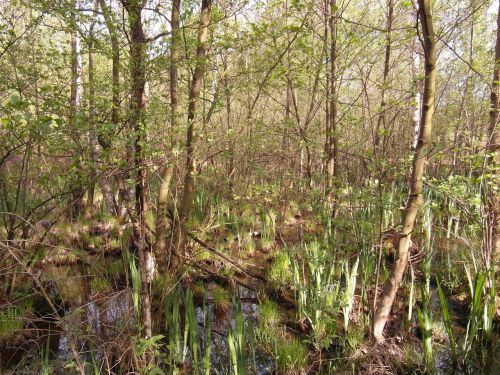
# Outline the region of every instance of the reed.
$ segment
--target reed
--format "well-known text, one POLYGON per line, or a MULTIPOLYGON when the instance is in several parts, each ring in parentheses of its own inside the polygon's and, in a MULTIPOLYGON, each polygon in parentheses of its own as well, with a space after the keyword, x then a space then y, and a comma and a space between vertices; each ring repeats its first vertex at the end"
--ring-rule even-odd
POLYGON ((165 328, 168 339, 167 349, 168 347, 168 356, 167 360, 169 369, 171 369, 172 374, 179 364, 183 364, 185 361, 187 353, 186 341, 181 339, 180 301, 182 301, 182 297, 180 288, 176 288, 165 300, 165 305, 164 309, 165 315, 165 328))
POLYGON ((206 375, 210 375, 212 367, 212 357, 211 359, 212 351, 212 339, 211 320, 209 312, 206 305, 206 294, 203 300, 203 306, 204 328, 205 328, 204 333, 203 358, 202 359, 203 370, 206 375))
POLYGON ((452 321, 448 306, 447 300, 438 278, 436 277, 437 288, 441 307, 441 315, 448 336, 452 357, 455 361, 457 358, 457 351, 458 349, 457 344, 452 328, 452 321))
POLYGON ((184 336, 185 341, 189 342, 189 347, 193 370, 193 374, 199 374, 200 366, 200 342, 198 330, 198 325, 196 316, 196 312, 194 307, 192 290, 188 289, 185 294, 184 304, 185 310, 185 328, 189 334, 184 336))
POLYGON ((469 284, 469 288, 471 300, 469 308, 469 317, 467 325, 466 334, 463 345, 464 356, 467 357, 475 341, 479 339, 477 335, 481 327, 485 305, 483 301, 483 291, 487 277, 487 273, 483 271, 478 271, 473 279, 472 276, 467 266, 465 268, 469 284))
POLYGON ((241 310, 241 303, 236 300, 234 315, 234 326, 230 324, 227 339, 230 356, 232 372, 233 375, 247 375, 247 357, 245 347, 245 326, 244 317, 241 310))
POLYGON ((345 289, 342 298, 342 307, 344 322, 344 329, 347 330, 348 329, 349 321, 350 314, 353 307, 355 290, 356 288, 357 272, 358 274, 359 257, 357 257, 350 271, 349 272, 348 263, 345 264, 344 269, 344 274, 347 281, 345 289))

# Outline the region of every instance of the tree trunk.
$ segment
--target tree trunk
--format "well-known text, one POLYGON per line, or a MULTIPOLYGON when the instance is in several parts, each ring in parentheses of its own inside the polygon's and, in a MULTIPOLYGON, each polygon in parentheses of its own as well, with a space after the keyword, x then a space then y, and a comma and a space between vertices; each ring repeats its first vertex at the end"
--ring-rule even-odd
MULTIPOLYGON (((497 171, 500 164, 500 131, 498 128, 500 113, 500 4, 499 6, 497 20, 497 32, 495 50, 495 60, 493 78, 491 88, 491 94, 490 122, 488 142, 488 149, 490 156, 488 161, 492 171, 497 171)), ((498 174, 491 185, 490 196, 488 202, 488 219, 491 230, 491 244, 490 248, 492 253, 493 266, 497 265, 500 261, 500 195, 498 189, 498 184, 494 182, 498 180, 498 174)))
MULTIPOLYGON (((288 45, 286 53, 286 65, 287 63, 286 80, 287 83, 286 88, 285 115, 285 120, 283 128, 282 141, 282 147, 281 151, 283 155, 287 155, 289 147, 290 140, 289 133, 289 128, 291 125, 291 116, 292 94, 292 83, 290 71, 291 69, 290 32, 288 22, 289 15, 288 4, 288 0, 285 3, 285 26, 287 31, 286 33, 287 41, 288 45)), ((287 170, 290 166, 284 165, 287 170)))
POLYGON ((326 173, 327 171, 326 187, 327 195, 330 200, 333 198, 334 186, 339 175, 338 162, 338 154, 337 125, 337 86, 336 82, 337 74, 337 69, 336 65, 337 53, 336 39, 337 33, 337 9, 336 0, 330 0, 329 31, 330 29, 330 68, 329 87, 330 91, 329 100, 329 115, 327 137, 327 148, 326 173))
MULTIPOLYGON (((120 52, 117 33, 111 15, 110 10, 107 6, 104 0, 98 0, 100 6, 110 35, 112 52, 112 101, 111 122, 113 126, 113 133, 118 128, 120 104, 120 52)), ((99 181, 100 188, 103 195, 103 199, 108 212, 120 215, 120 210, 112 192, 111 186, 111 182, 109 178, 101 178, 99 181)), ((100 145, 104 150, 108 151, 111 147, 111 135, 103 131, 97 131, 97 138, 100 145)))
POLYGON ((413 44, 411 50, 411 58, 412 66, 411 64, 414 95, 415 104, 414 107, 413 123, 412 136, 411 149, 415 150, 418 142, 419 134, 419 130, 421 118, 421 83, 418 77, 420 69, 420 57, 418 49, 418 37, 414 37, 412 42, 413 44))
MULTIPOLYGON (((166 233, 168 222, 167 214, 169 197, 169 188, 174 169, 174 161, 170 159, 162 174, 162 179, 158 199, 155 240, 153 247, 159 274, 166 273, 169 264, 173 269, 177 262, 175 258, 175 253, 167 254, 167 242, 166 233)), ((178 118, 179 114, 178 105, 178 69, 177 65, 180 57, 179 41, 180 13, 180 0, 173 0, 171 17, 172 36, 170 70, 169 68, 170 84, 171 130, 173 134, 172 147, 176 147, 177 143, 177 137, 175 136, 178 126, 178 118)))
POLYGON ((398 289, 408 262, 408 251, 411 237, 416 217, 423 200, 422 196, 423 178, 427 152, 430 144, 434 106, 435 89, 437 72, 436 67, 435 39, 431 11, 431 0, 419 0, 419 14, 423 37, 425 56, 425 75, 423 101, 423 110, 420 125, 419 137, 414 154, 409 197, 405 209, 402 229, 398 243, 397 258, 385 284, 381 299, 375 315, 373 333, 375 340, 380 343, 384 340, 383 331, 391 310, 398 289))
POLYGON ((135 184, 135 191, 136 213, 139 217, 141 221, 144 221, 145 211, 145 174, 143 149, 143 145, 145 141, 144 106, 145 106, 144 96, 145 86, 145 56, 146 40, 141 20, 142 12, 142 0, 126 1, 126 8, 128 12, 129 20, 129 26, 131 38, 130 55, 130 68, 132 80, 131 87, 130 114, 130 127, 133 135, 134 147, 134 166, 136 171, 135 184))
MULTIPOLYGON (((130 97, 130 126, 134 139, 134 166, 136 170, 135 187, 135 208, 133 212, 129 204, 128 212, 134 228, 133 234, 135 246, 137 250, 139 259, 141 279, 141 310, 143 330, 143 335, 146 340, 152 337, 151 303, 149 292, 150 271, 147 266, 148 251, 146 241, 146 225, 145 218, 146 214, 145 199, 145 171, 143 159, 143 144, 145 140, 144 109, 145 105, 144 100, 145 78, 146 40, 141 19, 143 0, 130 0, 123 3, 128 13, 129 29, 131 39, 130 54, 130 70, 132 79, 130 97)), ((147 353, 145 358, 149 361, 151 356, 147 353)), ((123 195, 126 190, 126 186, 121 188, 123 195)))
POLYGON ((393 0, 387 0, 387 18, 386 25, 385 54, 383 74, 383 79, 381 91, 381 99, 379 111, 380 111, 377 121, 375 136, 375 149, 379 157, 383 157, 385 153, 386 137, 385 133, 386 121, 386 102, 385 95, 388 87, 388 76, 390 68, 391 44, 391 37, 393 17, 393 0), (382 137, 382 149, 380 149, 380 140, 382 137))
POLYGON ((179 255, 185 254, 186 236, 186 222, 191 212, 195 189, 195 181, 194 177, 195 169, 195 122, 198 111, 199 98, 201 85, 205 70, 207 50, 207 44, 209 32, 208 27, 210 20, 210 11, 212 0, 202 0, 202 4, 197 42, 196 63, 190 88, 188 110, 188 126, 186 138, 186 167, 183 193, 181 203, 178 210, 178 222, 175 229, 173 243, 175 249, 179 255))
POLYGON ((323 168, 323 172, 326 175, 324 187, 324 192, 326 196, 329 194, 329 184, 330 180, 328 177, 328 162, 329 142, 330 120, 330 106, 329 99, 331 94, 330 91, 330 83, 328 61, 329 56, 328 49, 329 21, 329 14, 328 10, 329 6, 329 0, 324 0, 324 42, 326 55, 325 62, 325 73, 326 79, 325 90, 326 94, 325 107, 325 138, 324 149, 323 168))
MULTIPOLYGON (((71 131, 70 131, 77 150, 78 155, 75 156, 77 165, 79 171, 81 170, 80 166, 81 164, 80 157, 81 157, 79 141, 79 132, 77 128, 77 114, 79 98, 79 43, 76 31, 71 31, 71 76, 70 99, 70 114, 69 119, 71 131)), ((77 187, 74 188, 72 192, 72 200, 70 204, 70 216, 74 219, 78 217, 82 211, 83 205, 84 190, 82 186, 82 177, 78 175, 77 187)), ((76 2, 72 1, 72 21, 75 22, 76 2)))
MULTIPOLYGON (((97 177, 97 161, 99 153, 99 146, 97 140, 95 125, 95 86, 94 77, 95 73, 94 62, 94 39, 95 17, 91 23, 89 30, 88 43, 88 88, 89 92, 88 97, 88 102, 89 142, 91 148, 90 152, 91 164, 91 177, 88 188, 87 214, 91 216, 93 214, 93 210, 95 195, 95 185, 97 177)), ((94 11, 98 10, 95 6, 94 11)))
POLYGON ((226 101, 226 118, 227 126, 229 137, 229 158, 227 170, 228 177, 229 183, 229 190, 233 192, 235 177, 235 166, 234 162, 235 144, 235 137, 234 130, 231 117, 231 89, 229 85, 229 80, 227 76, 228 72, 228 67, 226 58, 222 55, 222 60, 224 72, 223 82, 224 88, 224 94, 226 101))
MULTIPOLYGON (((383 74, 383 79, 381 91, 380 111, 377 122, 375 134, 374 150, 376 156, 382 160, 385 155, 385 145, 386 109, 386 105, 385 94, 388 87, 388 77, 390 65, 391 43, 391 36, 393 16, 393 0, 387 0, 387 19, 386 23, 387 27, 384 65, 383 74), (382 148, 380 148, 380 138, 382 135, 382 148)), ((383 193, 384 191, 383 182, 385 174, 380 168, 378 187, 379 209, 379 233, 378 250, 376 270, 376 275, 375 290, 378 290, 380 269, 380 264, 382 252, 382 239, 384 227, 384 214, 383 193)), ((378 294, 375 292, 373 302, 373 313, 375 310, 377 303, 378 294)))

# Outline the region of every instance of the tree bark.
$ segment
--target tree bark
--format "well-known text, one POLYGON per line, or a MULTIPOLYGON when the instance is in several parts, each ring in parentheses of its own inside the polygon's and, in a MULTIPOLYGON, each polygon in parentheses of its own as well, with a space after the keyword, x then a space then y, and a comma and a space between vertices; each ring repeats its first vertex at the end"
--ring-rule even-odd
POLYGON ((329 70, 328 63, 329 55, 328 51, 329 19, 329 14, 328 10, 329 6, 329 0, 324 0, 324 28, 323 32, 324 36, 325 54, 326 54, 325 63, 325 73, 326 79, 325 90, 326 94, 325 107, 325 139, 324 148, 323 167, 323 171, 326 175, 324 187, 324 192, 326 196, 329 194, 328 162, 329 143, 330 119, 330 105, 329 101, 330 95, 330 87, 329 70))
POLYGON ((222 56, 222 60, 224 72, 223 81, 224 90, 224 94, 226 101, 226 118, 227 126, 229 137, 229 157, 227 169, 227 173, 229 182, 229 190, 233 191, 235 179, 235 171, 236 173, 235 164, 235 137, 234 130, 232 122, 231 105, 231 89, 229 85, 229 80, 227 76, 228 70, 227 60, 229 57, 222 56))
POLYGON ((425 55, 425 74, 422 115, 420 125, 419 137, 414 154, 409 197, 405 207, 402 231, 399 238, 397 252, 397 258, 385 284, 381 299, 374 318, 373 331, 374 338, 378 342, 384 341, 383 331, 388 318, 401 281, 408 262, 408 251, 411 237, 416 217, 423 200, 422 193, 424 169, 426 162, 426 157, 431 138, 432 122, 434 111, 434 104, 436 80, 436 63, 435 40, 431 10, 431 0, 419 0, 419 16, 422 29, 425 55))
POLYGON ((174 248, 180 255, 185 254, 186 236, 187 234, 186 229, 187 220, 191 212, 195 189, 195 180, 194 176, 195 170, 195 123, 198 112, 199 97, 206 64, 207 46, 209 31, 208 27, 210 20, 210 11, 212 0, 202 0, 202 4, 197 42, 196 64, 191 83, 189 95, 188 114, 188 126, 186 138, 186 167, 183 192, 181 203, 178 210, 178 222, 175 229, 173 243, 174 248))
MULTIPOLYGON (((386 105, 385 94, 388 87, 388 77, 390 66, 391 42, 391 36, 393 17, 393 0, 387 0, 387 18, 386 23, 387 29, 385 42, 386 42, 382 85, 381 92, 380 111, 377 122, 375 134, 374 150, 376 157, 383 159, 385 155, 385 147, 386 143, 385 139, 386 115, 386 105), (382 135, 382 148, 380 148, 380 139, 382 135)), ((376 275, 375 290, 378 291, 380 268, 380 264, 382 252, 382 238, 384 227, 384 215, 383 194, 384 188, 383 186, 384 174, 382 170, 378 176, 379 216, 379 232, 378 251, 376 269, 376 275)), ((373 302, 373 312, 375 311, 377 303, 378 294, 375 292, 373 302)))
POLYGON ((382 85, 380 94, 381 98, 379 111, 380 111, 377 121, 375 136, 375 148, 380 157, 383 157, 385 153, 386 139, 385 133, 386 121, 386 99, 385 97, 388 86, 388 77, 390 68, 391 46, 391 40, 393 17, 393 0, 387 0, 387 14, 386 29, 387 27, 385 42, 385 54, 382 85), (380 141, 382 137, 382 149, 380 149, 380 141))
MULTIPOLYGON (((79 132, 77 128, 77 116, 79 96, 79 53, 78 37, 76 31, 71 31, 71 76, 70 99, 70 114, 69 118, 70 126, 70 131, 77 150, 76 161, 78 171, 82 170, 81 169, 79 136, 79 132)), ((70 204, 70 215, 72 219, 76 219, 82 211, 83 205, 84 190, 82 186, 82 181, 77 181, 77 187, 72 190, 72 200, 70 204)), ((75 16, 76 8, 76 1, 73 1, 71 10, 72 14, 71 18, 73 23, 76 22, 75 16)), ((81 180, 81 176, 78 174, 79 180, 81 180)))
MULTIPOLYGON (((149 292, 150 271, 147 266, 148 251, 146 241, 146 225, 145 218, 146 214, 145 199, 145 169, 143 157, 143 145, 145 141, 144 109, 145 105, 144 99, 145 79, 146 41, 141 17, 144 3, 142 0, 129 0, 122 2, 128 13, 129 30, 131 39, 130 52, 130 70, 132 79, 130 97, 130 129, 133 135, 134 147, 134 166, 136 170, 135 187, 135 207, 133 211, 129 204, 128 212, 134 228, 133 232, 134 244, 137 250, 139 259, 141 279, 141 314, 143 329, 143 335, 146 340, 152 337, 151 302, 149 292)), ((146 360, 151 361, 150 353, 146 353, 146 360)), ((121 191, 124 196, 127 188, 122 186, 121 191)))
POLYGON ((415 105, 414 104, 413 125, 412 134, 411 149, 415 150, 418 142, 420 122, 421 120, 421 82, 418 77, 420 69, 420 57, 418 49, 418 37, 414 37, 412 42, 413 44, 411 50, 411 63, 413 85, 415 105))
MULTIPOLYGON (((113 133, 118 128, 120 105, 120 52, 116 28, 113 22, 110 11, 104 0, 98 0, 107 27, 110 35, 112 52, 112 98, 111 121, 113 128, 113 133)), ((109 178, 100 178, 99 183, 107 211, 116 215, 120 215, 120 210, 112 192, 111 186, 111 182, 109 178)), ((100 145, 104 150, 108 151, 111 147, 111 143, 110 134, 106 131, 97 131, 97 138, 100 145)))
MULTIPOLYGON (((169 188, 174 169, 174 163, 171 159, 163 170, 158 199, 155 240, 153 247, 159 274, 165 273, 169 265, 174 269, 177 262, 175 253, 168 254, 166 233, 168 222, 167 214, 169 197, 169 188)), ((178 126, 179 107, 178 90, 178 63, 180 55, 179 41, 180 13, 180 0, 173 0, 171 15, 172 38, 169 74, 170 78, 170 102, 171 116, 170 120, 173 137, 171 144, 173 148, 177 146, 177 139, 176 134, 178 126)))
MULTIPOLYGON (((95 17, 95 11, 89 30, 89 35, 87 40, 88 50, 88 101, 89 143, 91 148, 90 152, 91 164, 91 169, 90 173, 91 177, 88 188, 88 198, 87 207, 89 216, 93 214, 93 210, 95 195, 95 185, 97 177, 97 161, 99 153, 99 148, 95 126, 95 85, 94 78, 95 74, 94 59, 94 39, 95 17)), ((94 6, 98 6, 96 2, 94 6)), ((97 7, 93 9, 96 11, 97 7)))
MULTIPOLYGON (((488 162, 493 171, 497 171, 500 164, 500 132, 498 126, 500 115, 500 3, 497 18, 497 32, 495 50, 495 60, 490 99, 491 103, 489 118, 489 127, 488 150, 490 155, 488 162)), ((498 175, 495 176, 490 188, 488 203, 488 213, 489 225, 491 228, 491 247, 493 266, 497 265, 500 261, 500 196, 498 186, 494 181, 498 181, 498 175)))
POLYGON ((326 187, 327 195, 330 200, 333 199, 334 186, 339 176, 338 161, 337 117, 337 86, 336 82, 337 76, 337 67, 336 63, 337 57, 337 47, 336 43, 337 33, 337 7, 336 0, 330 0, 329 31, 330 29, 330 66, 329 87, 330 91, 329 100, 329 115, 327 137, 327 148, 326 173, 327 171, 326 187))

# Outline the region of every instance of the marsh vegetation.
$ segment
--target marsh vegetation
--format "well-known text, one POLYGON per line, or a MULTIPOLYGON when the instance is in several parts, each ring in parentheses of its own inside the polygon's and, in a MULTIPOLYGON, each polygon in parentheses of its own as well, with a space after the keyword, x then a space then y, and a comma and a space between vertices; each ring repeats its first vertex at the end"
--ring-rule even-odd
POLYGON ((498 1, 374 1, 308 0, 249 1, 62 0, 0 0, 0 373, 10 374, 281 374, 496 374, 500 372, 500 264, 499 157, 500 19, 498 1))

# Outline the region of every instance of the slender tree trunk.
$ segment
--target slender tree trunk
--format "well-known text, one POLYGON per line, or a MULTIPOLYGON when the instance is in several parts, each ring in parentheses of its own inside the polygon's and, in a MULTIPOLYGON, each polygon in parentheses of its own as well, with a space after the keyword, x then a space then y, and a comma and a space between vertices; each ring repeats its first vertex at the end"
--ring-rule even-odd
POLYGON ((381 299, 375 315, 373 333, 375 340, 380 343, 384 340, 383 331, 388 318, 401 281, 408 262, 408 251, 415 220, 423 200, 422 196, 423 178, 427 152, 430 145, 434 105, 436 78, 436 64, 435 39, 431 11, 431 0, 419 0, 419 15, 423 36, 425 56, 425 75, 423 101, 423 110, 420 125, 419 137, 414 154, 409 197, 405 209, 402 231, 398 243, 397 258, 385 284, 381 299))
POLYGON ((329 99, 331 94, 330 89, 330 82, 328 62, 329 55, 328 51, 329 19, 329 0, 324 0, 324 42, 326 55, 325 62, 325 72, 326 80, 325 89, 326 93, 325 108, 325 138, 324 149, 323 168, 323 172, 327 178, 325 178, 324 191, 325 195, 329 195, 329 185, 330 181, 328 177, 328 160, 329 144, 330 118, 330 106, 329 99))
MULTIPOLYGON (((286 77, 287 84, 286 86, 285 121, 283 129, 282 140, 282 150, 283 155, 288 154, 289 143, 289 128, 291 125, 291 116, 292 94, 292 84, 290 70, 291 70, 290 41, 290 33, 288 25, 289 10, 288 9, 288 0, 285 3, 285 10, 286 34, 288 46, 286 53, 287 70, 286 77)), ((284 167, 287 168, 286 164, 284 167)))
MULTIPOLYGON (((112 98, 111 121, 113 128, 113 133, 118 128, 120 105, 120 51, 116 29, 111 16, 110 10, 104 0, 98 0, 107 27, 110 35, 112 52, 112 98)), ((111 186, 111 182, 109 178, 101 178, 99 181, 100 188, 102 193, 104 202, 108 212, 120 215, 120 210, 113 194, 111 186)), ((104 151, 109 151, 111 147, 111 134, 97 130, 97 139, 104 151)))
MULTIPOLYGON (((146 214, 145 189, 145 172, 143 150, 145 139, 144 110, 145 105, 144 101, 145 79, 146 41, 141 17, 143 4, 143 0, 129 0, 124 2, 128 15, 130 37, 131 41, 130 50, 130 70, 132 79, 130 97, 130 129, 134 138, 134 166, 136 171, 135 186, 135 209, 128 208, 130 218, 134 227, 133 236, 139 259, 141 279, 141 310, 143 330, 143 335, 145 339, 151 338, 152 334, 151 304, 149 292, 149 284, 151 273, 147 266, 149 253, 146 242, 146 225, 145 218, 146 214)), ((145 359, 151 360, 148 352, 145 359)), ((122 194, 127 190, 122 187, 122 194)))
POLYGON ((227 126, 229 137, 229 151, 228 172, 229 188, 231 192, 234 188, 235 172, 234 156, 235 150, 235 137, 234 130, 231 117, 231 89, 229 85, 229 80, 227 76, 228 68, 227 62, 226 58, 222 57, 223 66, 224 72, 223 82, 224 88, 224 93, 226 100, 226 118, 227 126))
MULTIPOLYGON (((88 88, 89 92, 88 97, 88 111, 89 133, 89 143, 91 148, 90 152, 91 162, 91 177, 88 189, 88 214, 92 216, 95 196, 95 185, 97 177, 97 162, 99 154, 99 148, 95 126, 95 86, 94 77, 95 73, 94 60, 94 37, 95 19, 94 17, 89 29, 88 46, 88 88)), ((95 6, 95 11, 98 9, 95 6)))
MULTIPOLYGON (((374 145, 376 156, 383 160, 385 153, 385 145, 386 109, 385 93, 388 88, 388 78, 390 65, 391 45, 391 36, 393 17, 393 0, 387 0, 387 18, 386 25, 387 29, 385 43, 386 41, 383 75, 383 79, 381 91, 380 111, 377 122, 375 136, 375 145, 374 145), (380 148, 380 138, 382 134, 382 148, 380 148)), ((377 303, 380 268, 380 264, 383 244, 382 239, 384 227, 384 207, 383 200, 384 186, 383 182, 385 173, 381 170, 380 170, 378 186, 379 204, 379 233, 378 250, 376 270, 375 292, 373 302, 373 312, 375 310, 377 303)))
MULTIPOLYGON (((105 0, 98 0, 107 27, 110 35, 112 54, 112 104, 111 121, 114 127, 118 127, 120 106, 120 49, 117 31, 112 18, 110 8, 106 5, 105 0)), ((106 150, 110 145, 109 134, 101 134, 99 141, 102 147, 106 150)))
POLYGON ((174 235, 173 247, 174 246, 179 255, 185 254, 186 236, 187 234, 186 229, 187 220, 191 212, 195 189, 195 129, 196 117, 198 113, 199 97, 206 64, 207 46, 209 31, 208 27, 210 20, 210 11, 212 0, 202 0, 202 4, 197 42, 196 63, 195 69, 191 83, 189 95, 188 114, 188 126, 186 138, 186 168, 183 193, 181 203, 178 210, 178 223, 174 235))
MULTIPOLYGON (((80 148, 79 141, 79 132, 77 128, 77 116, 79 97, 79 50, 78 39, 76 31, 71 31, 71 76, 70 99, 70 118, 69 116, 72 137, 78 153, 76 162, 79 170, 81 170, 80 153, 78 149, 80 148)), ((77 187, 73 189, 70 211, 70 216, 74 219, 78 217, 82 211, 83 205, 84 190, 82 186, 81 175, 78 182, 77 180, 77 187)), ((76 6, 76 1, 72 1, 72 22, 76 22, 75 18, 76 6)))
POLYGON ((141 20, 142 12, 142 0, 132 0, 126 2, 129 19, 129 25, 131 38, 130 55, 130 68, 132 80, 131 87, 130 116, 130 125, 134 140, 134 166, 136 171, 135 184, 135 193, 136 211, 139 216, 141 221, 144 221, 145 209, 145 174, 143 148, 145 140, 144 108, 145 106, 144 96, 145 88, 145 56, 146 40, 141 20))
POLYGON ((336 85, 337 71, 336 61, 337 59, 337 48, 336 44, 337 30, 337 7, 336 0, 330 0, 329 31, 330 29, 330 68, 329 87, 330 91, 329 102, 329 118, 328 122, 329 126, 327 133, 327 159, 326 164, 327 179, 326 181, 328 199, 333 199, 334 190, 334 186, 339 176, 338 161, 337 117, 337 83, 336 85))
MULTIPOLYGON (((500 132, 499 128, 500 108, 500 3, 499 6, 497 20, 497 32, 495 50, 495 61, 490 100, 491 100, 490 117, 488 144, 488 149, 490 156, 488 161, 493 171, 497 171, 500 164, 500 132)), ((491 230, 491 247, 493 265, 496 266, 500 261, 500 195, 497 183, 492 183, 490 189, 490 195, 488 201, 488 219, 491 230)), ((496 180, 498 183, 498 173, 496 180)))
POLYGON ((387 0, 387 14, 386 29, 387 27, 385 42, 385 54, 382 85, 381 92, 381 99, 379 111, 380 111, 377 122, 375 136, 375 149, 381 158, 385 153, 386 137, 385 133, 386 121, 386 92, 388 88, 388 77, 390 68, 391 46, 391 40, 393 17, 393 0, 387 0), (380 140, 382 137, 382 148, 380 151, 380 140))
MULTIPOLYGON (((169 188, 174 169, 174 161, 170 160, 163 170, 162 177, 158 199, 155 240, 153 248, 157 263, 159 274, 166 273, 169 262, 172 269, 177 263, 175 253, 167 254, 167 233, 168 219, 167 215, 169 198, 169 188)), ((177 139, 176 134, 178 126, 179 107, 178 90, 178 63, 180 55, 180 50, 179 46, 180 38, 179 32, 180 22, 180 0, 173 0, 171 16, 172 37, 171 48, 171 56, 169 76, 170 76, 170 101, 171 116, 170 120, 173 137, 171 143, 173 147, 177 147, 177 139)))
POLYGON ((419 42, 418 37, 413 38, 411 53, 411 63, 413 85, 415 105, 414 106, 413 123, 412 136, 411 149, 415 150, 418 142, 419 134, 419 130, 421 118, 421 83, 418 77, 420 69, 420 57, 418 49, 418 44, 419 42))

